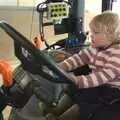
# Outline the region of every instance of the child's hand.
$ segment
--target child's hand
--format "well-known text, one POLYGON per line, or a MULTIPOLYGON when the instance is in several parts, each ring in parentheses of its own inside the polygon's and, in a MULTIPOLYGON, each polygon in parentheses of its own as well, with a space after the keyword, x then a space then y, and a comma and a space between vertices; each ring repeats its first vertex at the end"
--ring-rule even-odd
MULTIPOLYGON (((76 86, 78 82, 77 83, 77 79, 76 76, 72 73, 68 73, 68 76, 75 82, 76 86)), ((57 66, 61 68, 63 70, 67 72, 67 68, 66 67, 63 63, 64 62, 59 62, 61 63, 57 63, 57 66)))
POLYGON ((69 73, 69 75, 73 81, 77 84, 77 80, 75 75, 71 73, 69 73))
POLYGON ((66 65, 65 66, 63 62, 59 62, 61 63, 57 63, 57 66, 61 68, 62 70, 67 71, 68 71, 66 65))

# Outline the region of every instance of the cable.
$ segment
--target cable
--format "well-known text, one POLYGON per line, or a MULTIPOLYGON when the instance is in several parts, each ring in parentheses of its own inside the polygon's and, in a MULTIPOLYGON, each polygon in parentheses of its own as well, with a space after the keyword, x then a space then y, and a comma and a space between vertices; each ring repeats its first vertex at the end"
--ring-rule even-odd
POLYGON ((47 1, 42 3, 41 3, 37 5, 37 10, 39 13, 39 32, 41 36, 42 41, 44 41, 47 48, 51 47, 50 46, 46 40, 44 36, 44 30, 43 25, 44 27, 43 18, 43 14, 44 12, 47 8, 47 1), (46 5, 46 8, 43 8, 44 5, 46 5))

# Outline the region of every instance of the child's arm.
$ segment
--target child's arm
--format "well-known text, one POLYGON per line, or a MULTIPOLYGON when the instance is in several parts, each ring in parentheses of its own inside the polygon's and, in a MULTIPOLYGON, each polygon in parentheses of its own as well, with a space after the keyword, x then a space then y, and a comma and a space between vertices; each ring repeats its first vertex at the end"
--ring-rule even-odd
POLYGON ((66 71, 70 71, 82 66, 88 64, 92 61, 93 57, 92 59, 93 54, 96 54, 96 52, 93 48, 92 50, 90 49, 82 49, 84 50, 80 50, 80 52, 76 54, 75 54, 72 56, 64 60, 64 61, 59 63, 58 66, 64 70, 66 71))
POLYGON ((114 82, 120 74, 120 55, 119 55, 116 57, 114 56, 110 58, 110 60, 105 64, 104 68, 99 69, 101 70, 95 71, 94 71, 88 75, 75 76, 71 76, 73 77, 73 80, 75 80, 78 87, 81 88, 85 88, 96 87, 103 84, 110 82, 114 82))

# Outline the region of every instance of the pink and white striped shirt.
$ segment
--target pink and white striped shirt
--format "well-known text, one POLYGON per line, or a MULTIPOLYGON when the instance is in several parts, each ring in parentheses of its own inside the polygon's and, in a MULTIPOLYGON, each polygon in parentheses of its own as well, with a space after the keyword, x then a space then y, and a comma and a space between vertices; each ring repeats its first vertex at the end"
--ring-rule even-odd
POLYGON ((80 50, 80 52, 76 54, 75 54, 67 59, 60 63, 65 71, 69 71, 77 68, 78 67, 82 66, 86 64, 88 64, 91 69, 92 69, 92 73, 88 74, 89 75, 85 75, 75 76, 74 78, 79 88, 85 88, 96 87, 98 86, 106 83, 116 85, 120 85, 120 44, 115 44, 117 45, 113 45, 107 49, 100 51, 95 50, 97 49, 91 48, 80 50))

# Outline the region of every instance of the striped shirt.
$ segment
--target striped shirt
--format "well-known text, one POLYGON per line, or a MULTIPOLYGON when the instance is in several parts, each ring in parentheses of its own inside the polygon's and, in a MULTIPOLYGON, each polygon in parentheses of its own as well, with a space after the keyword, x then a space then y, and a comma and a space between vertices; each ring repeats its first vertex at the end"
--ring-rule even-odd
POLYGON ((73 78, 76 82, 79 88, 85 88, 96 87, 103 84, 108 83, 106 84, 120 85, 120 44, 115 44, 117 45, 113 45, 107 49, 100 51, 95 50, 97 49, 91 48, 80 50, 80 52, 76 54, 75 54, 67 59, 60 63, 65 71, 69 71, 77 68, 84 65, 88 64, 92 71, 90 74, 86 75, 74 76, 73 78))

